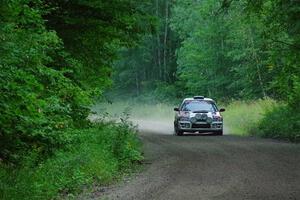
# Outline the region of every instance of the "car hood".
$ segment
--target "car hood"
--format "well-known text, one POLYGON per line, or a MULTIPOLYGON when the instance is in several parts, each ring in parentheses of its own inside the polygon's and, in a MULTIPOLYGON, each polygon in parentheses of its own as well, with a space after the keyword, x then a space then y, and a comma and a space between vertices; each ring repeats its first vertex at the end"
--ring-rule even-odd
POLYGON ((196 112, 198 113, 190 112, 189 113, 190 118, 191 117, 195 117, 197 115, 207 115, 207 117, 213 117, 213 113, 211 112, 204 113, 198 112, 200 113, 196 112))
POLYGON ((213 118, 213 116, 221 116, 220 113, 221 112, 195 112, 197 113, 190 111, 180 111, 179 115, 192 118, 193 117, 195 117, 197 115, 207 115, 207 117, 213 118))
POLYGON ((202 114, 207 115, 207 117, 213 118, 213 116, 220 116, 220 113, 218 112, 199 112, 195 113, 193 112, 189 112, 189 117, 195 117, 197 115, 204 115, 202 114))

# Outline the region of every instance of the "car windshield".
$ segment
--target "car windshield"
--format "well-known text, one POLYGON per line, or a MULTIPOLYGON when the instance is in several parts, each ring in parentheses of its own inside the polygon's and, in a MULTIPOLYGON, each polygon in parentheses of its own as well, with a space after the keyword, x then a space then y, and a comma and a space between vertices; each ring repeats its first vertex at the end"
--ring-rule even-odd
POLYGON ((187 111, 198 112, 196 111, 203 112, 216 112, 217 110, 216 106, 211 102, 195 100, 189 100, 191 101, 186 101, 182 104, 181 109, 183 111, 187 111))

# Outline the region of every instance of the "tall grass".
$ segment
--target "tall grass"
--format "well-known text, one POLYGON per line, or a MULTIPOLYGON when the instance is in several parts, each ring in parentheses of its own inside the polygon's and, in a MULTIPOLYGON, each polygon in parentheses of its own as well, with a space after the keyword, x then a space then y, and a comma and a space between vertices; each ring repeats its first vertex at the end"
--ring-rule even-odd
POLYGON ((11 199, 33 200, 48 199, 56 199, 62 197, 72 197, 86 187, 94 184, 108 184, 122 176, 122 174, 127 173, 132 167, 136 166, 136 162, 142 160, 140 144, 132 127, 126 123, 118 124, 109 123, 107 124, 99 124, 87 129, 77 130, 73 130, 68 134, 72 135, 72 139, 67 148, 59 150, 50 158, 41 162, 37 163, 33 154, 23 161, 23 164, 17 168, 12 166, 8 166, 0 162, 0 199, 10 200, 11 199))
POLYGON ((224 122, 229 134, 242 135, 246 135, 255 134, 255 132, 260 122, 264 117, 267 111, 271 110, 277 104, 274 100, 270 99, 264 99, 266 100, 246 101, 234 101, 230 103, 230 104, 226 106, 226 112, 224 112, 224 122))

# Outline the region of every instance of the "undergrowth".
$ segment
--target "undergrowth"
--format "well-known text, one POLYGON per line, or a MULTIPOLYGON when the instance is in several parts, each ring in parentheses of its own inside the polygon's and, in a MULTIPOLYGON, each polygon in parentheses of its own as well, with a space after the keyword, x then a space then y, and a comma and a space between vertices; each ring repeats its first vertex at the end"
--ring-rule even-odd
POLYGON ((263 119, 261 120, 256 129, 252 130, 258 135, 264 137, 287 140, 293 142, 300 142, 300 113, 288 105, 279 105, 273 108, 273 109, 266 112, 263 119))
POLYGON ((126 174, 142 159, 141 151, 141 145, 137 137, 134 127, 124 120, 122 123, 100 123, 92 125, 92 127, 84 129, 69 130, 68 135, 72 138, 67 146, 63 149, 58 150, 48 159, 38 163, 36 161, 34 152, 27 156, 19 167, 9 166, 3 163, 0 164, 0 199, 22 199, 26 200, 43 199, 57 199, 63 197, 72 197, 84 189, 94 184, 104 185, 112 182, 126 174))

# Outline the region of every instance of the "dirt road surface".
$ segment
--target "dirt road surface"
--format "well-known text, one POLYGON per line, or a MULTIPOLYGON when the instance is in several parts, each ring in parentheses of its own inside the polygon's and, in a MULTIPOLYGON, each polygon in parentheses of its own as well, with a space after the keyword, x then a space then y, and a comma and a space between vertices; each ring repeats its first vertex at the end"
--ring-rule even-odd
MULTIPOLYGON (((146 162, 146 168, 143 172, 124 182, 107 190, 104 199, 137 200, 253 200, 300 200, 300 145, 272 140, 249 137, 241 137, 228 135, 220 136, 196 136, 192 135, 182 136, 176 136, 172 135, 172 122, 165 123, 165 122, 138 121, 142 139, 144 143, 144 147, 146 162)), ((101 199, 95 195, 93 199, 101 199)))

